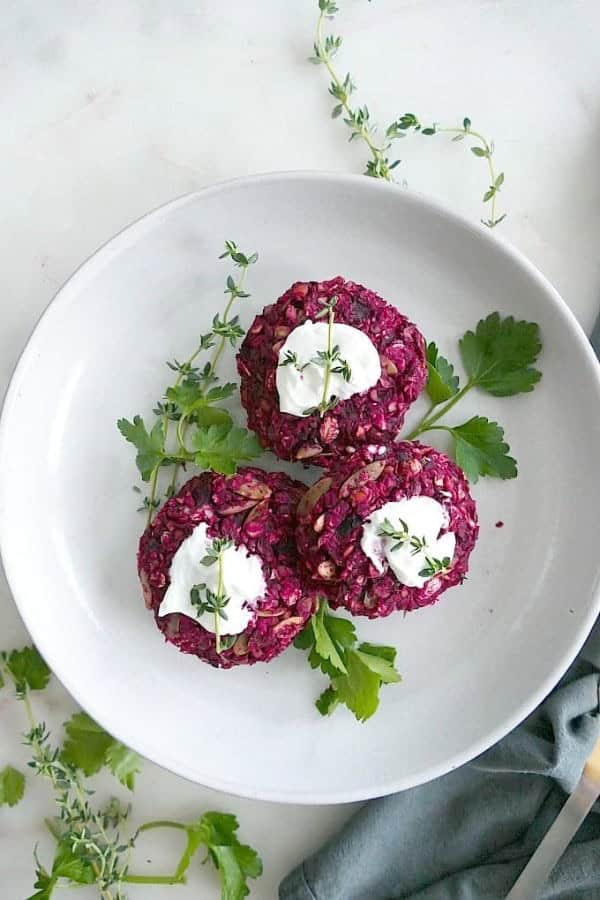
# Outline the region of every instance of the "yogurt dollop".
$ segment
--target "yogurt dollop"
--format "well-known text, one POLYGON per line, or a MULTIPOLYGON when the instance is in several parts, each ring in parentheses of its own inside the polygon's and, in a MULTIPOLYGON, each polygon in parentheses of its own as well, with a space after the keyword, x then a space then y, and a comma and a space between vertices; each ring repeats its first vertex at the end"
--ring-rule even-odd
POLYGON ((436 561, 453 560, 457 538, 453 532, 447 532, 440 537, 440 531, 448 526, 448 516, 444 507, 433 498, 417 496, 387 503, 372 514, 363 526, 361 548, 379 572, 384 573, 387 563, 400 583, 408 587, 420 588, 438 572, 431 570, 431 563, 436 561), (395 537, 382 533, 390 530, 389 525, 398 533, 395 537))
MULTIPOLYGON (((305 417, 322 402, 325 379, 325 367, 314 362, 318 353, 326 350, 328 345, 328 323, 307 321, 290 332, 279 352, 279 363, 276 375, 276 381, 281 411, 299 417, 305 417), (295 362, 285 362, 291 358, 295 362)), ((332 345, 339 348, 339 357, 347 363, 350 369, 350 377, 347 381, 341 372, 331 372, 327 400, 333 395, 339 400, 345 400, 374 386, 381 376, 381 365, 378 352, 369 337, 358 329, 345 324, 334 322, 332 329, 332 345)), ((338 367, 334 362, 332 369, 338 367)))
MULTIPOLYGON (((160 616, 176 612, 182 613, 197 621, 208 631, 215 633, 214 613, 206 612, 200 615, 191 602, 190 593, 195 585, 202 583, 216 593, 218 583, 218 568, 217 564, 206 566, 200 562, 211 550, 212 538, 208 535, 206 523, 201 523, 195 527, 191 534, 184 540, 174 555, 169 572, 170 583, 159 609, 160 616)), ((252 618, 256 604, 265 594, 266 587, 260 559, 257 555, 249 554, 244 547, 231 546, 223 551, 223 588, 229 599, 224 611, 228 617, 219 619, 219 632, 224 635, 233 635, 243 632, 252 618)))

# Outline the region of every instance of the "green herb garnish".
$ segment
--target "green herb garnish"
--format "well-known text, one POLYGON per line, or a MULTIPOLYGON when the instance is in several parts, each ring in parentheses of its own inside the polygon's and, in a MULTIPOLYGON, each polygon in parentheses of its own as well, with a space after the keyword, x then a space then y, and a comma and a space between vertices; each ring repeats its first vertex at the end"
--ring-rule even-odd
MULTIPOLYGON (((31 752, 30 768, 50 784, 55 796, 57 816, 44 822, 56 843, 52 863, 46 868, 34 848, 35 884, 30 900, 51 900, 56 888, 96 885, 101 900, 125 900, 126 885, 185 885, 192 860, 202 848, 217 870, 220 879, 222 900, 242 900, 249 894, 248 879, 262 875, 262 863, 255 850, 239 841, 237 819, 229 814, 210 811, 190 823, 164 819, 147 822, 134 829, 127 828, 130 810, 114 798, 103 805, 94 806, 94 793, 85 778, 107 766, 119 780, 132 791, 140 760, 138 756, 108 734, 84 712, 74 714, 66 725, 67 739, 62 749, 51 744, 49 731, 34 715, 31 693, 45 688, 51 674, 34 646, 0 654, 0 688, 7 681, 13 681, 16 698, 23 703, 29 726, 24 740, 31 752), (154 829, 169 829, 179 831, 185 839, 183 850, 173 871, 166 874, 135 874, 131 869, 130 858, 142 834, 154 829)), ((25 776, 9 765, 0 772, 0 804, 16 805, 24 795, 25 776)))
POLYGON ((419 576, 423 578, 430 578, 436 575, 448 572, 451 566, 451 561, 450 557, 445 557, 441 560, 433 557, 426 556, 426 566, 419 572, 419 576))
POLYGON ((22 799, 25 788, 25 776, 11 765, 6 765, 0 772, 0 807, 5 804, 11 807, 16 805, 22 799))
POLYGON ((467 375, 467 383, 461 389, 453 366, 439 354, 436 345, 432 343, 427 347, 428 377, 426 389, 432 405, 419 424, 412 430, 406 439, 412 440, 429 431, 440 430, 449 433, 453 440, 455 459, 473 483, 482 475, 507 479, 517 477, 517 463, 509 454, 510 448, 504 440, 504 430, 499 424, 477 415, 458 427, 439 424, 441 419, 472 389, 476 387, 496 397, 505 397, 532 391, 541 378, 541 372, 534 367, 542 348, 538 324, 501 316, 496 312, 480 321, 474 331, 467 331, 459 341, 460 352, 467 375))
POLYGON ((356 88, 353 78, 348 72, 342 79, 332 62, 342 44, 342 37, 322 34, 325 19, 333 19, 339 10, 334 0, 318 0, 319 14, 316 37, 310 61, 318 65, 324 65, 330 77, 329 93, 335 100, 331 115, 334 119, 341 116, 350 131, 350 141, 357 139, 365 143, 370 153, 370 158, 366 164, 365 175, 392 181, 393 171, 400 163, 400 159, 390 160, 388 154, 394 142, 407 136, 410 132, 430 136, 442 133, 452 135, 452 142, 468 140, 476 142, 469 147, 473 156, 486 160, 490 182, 483 196, 484 204, 490 203, 490 216, 480 221, 491 229, 501 223, 507 214, 496 216, 496 198, 504 182, 504 173, 496 174, 493 158, 495 146, 478 131, 474 130, 469 117, 464 117, 461 125, 445 127, 435 122, 425 128, 414 113, 403 113, 385 129, 383 139, 377 139, 377 126, 372 120, 367 105, 355 106, 351 100, 356 88))
POLYGON ((407 523, 403 519, 399 519, 400 527, 394 526, 388 518, 385 518, 377 533, 379 536, 386 537, 396 542, 391 548, 392 552, 398 549, 411 539, 407 523))
POLYGON ((351 380, 351 369, 347 361, 341 357, 339 345, 333 345, 333 328, 335 316, 335 308, 338 299, 335 295, 330 298, 320 301, 322 308, 315 318, 320 319, 326 316, 328 320, 327 339, 327 348, 323 351, 318 351, 311 361, 318 366, 324 368, 325 372, 321 402, 318 406, 304 411, 305 416, 318 412, 322 416, 337 405, 338 399, 333 395, 329 394, 330 383, 332 374, 341 374, 344 380, 348 382, 351 380))
POLYGON ((234 473, 239 462, 255 459, 263 452, 253 433, 233 423, 230 413, 218 405, 235 393, 236 384, 217 385, 216 369, 227 343, 234 347, 244 334, 238 316, 230 316, 234 301, 251 296, 243 289, 247 269, 257 261, 258 254, 245 255, 233 241, 227 241, 221 258, 230 258, 242 272, 237 282, 231 274, 227 277, 225 291, 228 299, 222 316, 214 315, 211 332, 201 336, 197 348, 189 358, 182 362, 176 359, 166 364, 177 376, 175 382, 166 389, 164 396, 154 407, 156 422, 149 429, 139 414, 132 421, 122 418, 117 424, 121 434, 137 449, 136 464, 143 481, 149 483, 150 489, 140 508, 146 510, 148 525, 160 503, 157 496, 158 481, 161 468, 172 467, 172 477, 165 493, 166 498, 174 494, 180 466, 190 463, 226 474, 234 473), (202 368, 195 364, 200 354, 212 349, 212 356, 202 368), (175 422, 175 443, 170 432, 170 424, 175 422), (189 439, 187 435, 190 428, 194 429, 189 439))
POLYGON ((294 642, 296 648, 309 651, 308 660, 313 669, 319 668, 330 680, 330 685, 316 701, 317 708, 322 715, 330 715, 340 703, 346 705, 359 721, 365 721, 375 713, 379 704, 379 692, 382 684, 396 683, 402 680, 394 665, 397 651, 392 647, 358 642, 354 625, 350 620, 331 615, 326 599, 321 599, 317 611, 294 642))
POLYGON ((309 363, 300 364, 297 353, 294 351, 287 350, 284 356, 284 359, 279 363, 279 367, 284 367, 292 365, 301 373, 309 364, 309 363))
POLYGON ((231 540, 218 538, 213 540, 209 552, 201 559, 201 565, 209 567, 217 564, 218 570, 216 591, 212 591, 204 582, 193 586, 190 592, 190 600, 192 605, 200 616, 210 612, 214 617, 216 652, 221 653, 223 649, 228 649, 223 644, 220 632, 220 619, 227 621, 228 617, 225 610, 230 601, 230 597, 225 593, 224 584, 224 564, 223 553, 234 544, 231 540))

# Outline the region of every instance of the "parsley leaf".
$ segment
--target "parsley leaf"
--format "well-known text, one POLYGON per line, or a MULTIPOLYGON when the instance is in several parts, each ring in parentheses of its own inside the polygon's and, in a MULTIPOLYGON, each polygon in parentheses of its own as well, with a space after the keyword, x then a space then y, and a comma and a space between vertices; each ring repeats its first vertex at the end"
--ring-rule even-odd
POLYGON ((516 478, 517 474, 517 465, 515 459, 508 455, 510 448, 504 440, 504 432, 502 427, 484 417, 475 416, 462 425, 448 429, 455 439, 455 456, 457 464, 461 467, 470 481, 476 482, 480 476, 486 475, 506 479, 516 478))
POLYGON ((150 432, 148 432, 142 418, 137 414, 131 422, 124 418, 118 419, 117 426, 123 437, 137 448, 136 464, 143 481, 149 481, 153 473, 163 460, 164 456, 164 433, 163 424, 160 419, 155 423, 150 432))
POLYGON ((237 468, 237 464, 241 461, 251 460, 261 455, 262 449, 255 435, 246 429, 235 425, 222 424, 199 428, 192 436, 191 444, 195 454, 194 458, 197 465, 206 468, 210 468, 223 474, 234 474, 237 468))
POLYGON ((358 721, 364 722, 375 713, 379 704, 379 689, 381 681, 377 674, 370 669, 362 660, 355 651, 350 650, 346 655, 347 675, 333 680, 332 684, 339 700, 347 706, 354 714, 358 721))
POLYGON ((459 378, 454 373, 454 367, 444 357, 440 356, 436 344, 432 342, 427 345, 427 356, 428 376, 426 390, 432 402, 436 405, 448 400, 458 392, 459 386, 459 378))
POLYGON ((29 646, 19 650, 14 650, 4 658, 4 662, 15 682, 17 694, 22 697, 28 690, 43 690, 47 685, 51 674, 50 670, 35 647, 29 646))
POLYGON ((209 857, 219 872, 221 883, 221 900, 241 900, 249 894, 247 878, 258 878, 262 873, 262 862, 254 849, 241 843, 237 836, 239 825, 235 816, 216 812, 207 812, 197 822, 185 827, 187 843, 175 873, 175 878, 181 879, 187 870, 193 857, 201 846, 207 847, 209 857))
POLYGON ((140 756, 118 741, 114 741, 106 750, 106 762, 112 773, 124 786, 133 792, 135 784, 135 775, 141 771, 140 767, 140 756))
POLYGON ((68 736, 62 749, 61 756, 62 761, 82 770, 87 777, 96 773, 105 765, 107 751, 113 743, 113 738, 85 712, 74 713, 65 725, 65 730, 68 736))
POLYGON ((462 359, 471 382, 494 396, 510 396, 518 393, 531 391, 541 378, 541 373, 532 367, 542 350, 538 324, 524 321, 517 321, 511 316, 501 318, 500 314, 495 312, 479 322, 474 332, 468 330, 459 343, 462 359))
POLYGON ((96 876, 90 862, 83 857, 78 855, 73 849, 71 843, 66 839, 62 839, 58 845, 52 868, 52 876, 54 879, 65 878, 78 884, 92 884, 96 882, 96 876))
POLYGON ((12 766, 7 765, 0 772, 0 806, 6 804, 11 807, 15 806, 22 798, 25 790, 25 779, 24 775, 12 766))
POLYGON ((322 716, 330 715, 340 703, 345 704, 354 714, 359 721, 364 721, 374 714, 379 704, 379 691, 382 684, 399 682, 401 678, 395 668, 396 649, 392 647, 376 645, 365 642, 358 645, 354 623, 346 619, 331 615, 327 602, 322 598, 317 611, 294 642, 294 646, 299 649, 309 650, 308 660, 312 668, 318 668, 331 679, 330 686, 320 695, 315 704, 322 716))

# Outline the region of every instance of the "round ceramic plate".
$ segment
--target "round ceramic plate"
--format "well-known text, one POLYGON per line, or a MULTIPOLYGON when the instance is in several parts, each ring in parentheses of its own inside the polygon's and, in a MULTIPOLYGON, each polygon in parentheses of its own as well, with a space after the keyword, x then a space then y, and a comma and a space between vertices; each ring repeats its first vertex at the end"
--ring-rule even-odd
MULTIPOLYGON (((476 756, 524 718, 552 687, 578 651, 598 612, 597 512, 600 507, 600 381, 598 364, 572 315, 548 282, 520 255, 487 232, 417 197, 368 178, 295 173, 251 178, 224 184, 184 197, 148 215, 116 237, 80 268, 47 309, 21 358, 6 399, 0 435, 0 535, 4 564, 18 607, 38 647, 69 691, 112 734, 154 761, 197 782, 236 794, 281 801, 328 803, 379 796, 429 780, 476 756), (452 359, 457 360, 457 337, 494 309, 540 323, 543 338, 542 381, 534 393, 504 400, 473 391, 456 413, 460 421, 477 412, 501 421, 519 464, 519 477, 510 483, 484 479, 474 487, 482 527, 467 583, 446 593, 435 607, 374 622, 355 620, 362 638, 396 645, 403 684, 383 689, 380 709, 368 723, 359 725, 345 708, 323 719, 313 706, 324 680, 293 647, 272 664, 221 672, 165 644, 143 604, 136 574, 136 546, 144 524, 132 486, 136 478, 132 449, 116 432, 119 416, 150 415, 169 374, 163 362, 188 355, 221 306, 228 263, 216 261, 226 237, 261 255, 248 277, 252 298, 238 309, 244 324, 296 280, 325 279, 339 274, 367 285, 398 306, 452 359)), ((235 379, 232 353, 221 369, 224 379, 235 379)))

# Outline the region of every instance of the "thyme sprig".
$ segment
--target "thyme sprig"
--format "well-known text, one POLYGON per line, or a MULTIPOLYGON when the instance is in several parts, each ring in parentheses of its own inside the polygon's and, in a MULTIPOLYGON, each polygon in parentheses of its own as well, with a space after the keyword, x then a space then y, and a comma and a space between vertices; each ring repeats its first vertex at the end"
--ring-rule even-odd
POLYGON ((426 549, 427 542, 425 537, 419 537, 411 533, 407 524, 401 517, 399 520, 399 527, 394 526, 387 516, 377 531, 378 536, 386 537, 397 542, 391 547, 390 552, 393 552, 407 544, 411 547, 411 555, 415 556, 426 549))
POLYGON ((437 558, 426 556, 426 566, 419 572, 419 576, 423 578, 430 578, 436 575, 448 572, 451 567, 451 561, 450 557, 445 557, 441 560, 437 558))
POLYGON ((301 364, 295 351, 286 350, 283 360, 279 363, 279 367, 293 366, 297 371, 302 372, 310 363, 310 361, 303 364, 301 364))
POLYGON ((172 475, 164 496, 172 496, 175 491, 180 467, 190 462, 227 474, 233 473, 239 461, 256 458, 262 451, 253 433, 234 424, 228 411, 219 405, 236 391, 234 383, 218 384, 217 367, 227 344, 235 346, 244 334, 237 315, 231 315, 235 301, 251 296, 245 289, 246 272, 258 259, 257 253, 246 254, 232 241, 226 241, 224 251, 219 258, 229 258, 240 271, 237 281, 231 274, 227 277, 224 292, 228 297, 223 313, 214 315, 211 331, 201 336, 194 352, 183 362, 177 359, 168 362, 167 366, 177 376, 154 407, 155 423, 149 430, 140 416, 135 416, 132 422, 121 418, 117 424, 124 437, 138 450, 136 462, 143 481, 149 482, 149 495, 144 499, 141 509, 147 510, 147 524, 151 523, 155 511, 160 504, 157 494, 160 471, 166 467, 172 467, 172 475), (202 367, 196 364, 199 356, 212 349, 212 354, 202 367), (188 443, 188 433, 191 426, 195 429, 188 443), (171 423, 175 426, 172 434, 171 423))
MULTIPOLYGON (((45 689, 50 677, 50 671, 34 646, 0 654, 0 687, 13 682, 16 698, 23 703, 28 724, 24 739, 31 752, 30 769, 52 787, 58 815, 44 821, 56 844, 53 862, 46 868, 34 850, 36 870, 35 892, 28 900, 51 900, 56 888, 96 885, 101 900, 125 900, 128 884, 161 885, 185 884, 193 858, 203 846, 217 871, 221 882, 221 900, 242 900, 249 893, 247 880, 262 875, 262 863, 256 851, 240 842, 237 835, 238 823, 234 816, 217 812, 205 812, 198 820, 188 823, 165 819, 146 822, 134 831, 127 827, 130 809, 114 798, 104 805, 94 805, 94 793, 74 759, 92 761, 97 754, 98 744, 117 746, 116 742, 83 712, 72 717, 70 724, 77 720, 78 729, 71 728, 69 750, 52 745, 49 728, 36 720, 30 693, 45 689), (130 868, 130 857, 142 834, 153 829, 177 829, 187 841, 173 871, 166 874, 133 874, 130 868)), ((111 770, 133 790, 133 783, 120 777, 134 754, 124 747, 118 761, 107 752, 107 764, 118 762, 111 770)), ((24 778, 18 796, 13 799, 18 803, 23 794, 24 778)))
POLYGON ((190 602, 200 616, 209 613, 213 614, 215 631, 216 652, 221 653, 224 647, 220 630, 220 619, 227 621, 228 617, 225 610, 231 599, 225 592, 224 583, 224 552, 234 544, 231 540, 218 538, 213 540, 209 552, 201 559, 201 564, 208 567, 217 564, 217 586, 215 591, 211 590, 205 583, 200 583, 193 586, 190 592, 190 602))
POLYGON ((316 356, 312 358, 311 362, 325 369, 321 401, 317 406, 304 410, 304 415, 310 415, 317 412, 322 416, 337 405, 338 399, 335 395, 330 395, 331 374, 341 374, 343 379, 348 382, 352 379, 351 368, 348 362, 342 358, 339 345, 333 345, 333 329, 335 318, 335 307, 339 298, 335 295, 324 300, 320 301, 322 308, 315 318, 319 319, 327 317, 327 345, 326 350, 317 352, 316 356))
POLYGON ((365 143, 370 153, 364 174, 393 182, 393 171, 400 163, 400 159, 390 160, 389 153, 394 141, 404 138, 411 132, 429 136, 444 133, 453 135, 452 141, 459 142, 469 138, 476 143, 470 148, 473 155, 486 160, 490 183, 483 195, 484 204, 491 203, 489 217, 480 220, 489 228, 494 228, 506 217, 506 213, 496 216, 496 199, 505 179, 504 173, 497 174, 493 161, 494 143, 472 128, 470 117, 463 117, 462 126, 443 126, 436 122, 424 128, 415 113, 403 113, 386 128, 382 138, 377 138, 378 127, 372 120, 368 107, 353 104, 352 97, 356 90, 356 83, 349 72, 342 78, 332 61, 342 45, 342 36, 323 33, 325 21, 333 19, 339 10, 335 0, 318 0, 319 14, 313 52, 310 61, 318 65, 324 65, 330 77, 329 92, 335 102, 331 115, 334 119, 342 116, 344 122, 350 131, 350 141, 358 139, 365 143))

